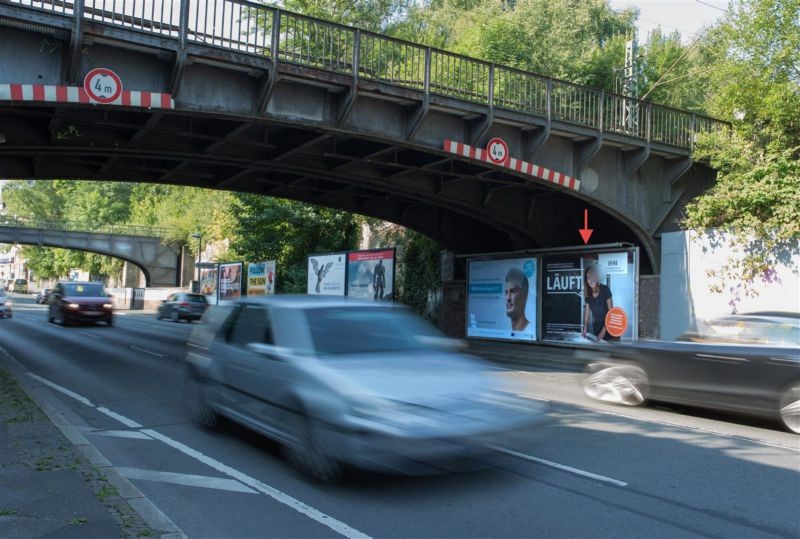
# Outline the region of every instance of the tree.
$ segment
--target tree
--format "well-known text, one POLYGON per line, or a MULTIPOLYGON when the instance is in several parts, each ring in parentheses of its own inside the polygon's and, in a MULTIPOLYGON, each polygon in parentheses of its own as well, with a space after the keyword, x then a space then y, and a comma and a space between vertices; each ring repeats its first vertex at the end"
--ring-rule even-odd
POLYGON ((307 282, 307 256, 313 253, 349 250, 358 244, 359 230, 357 218, 352 214, 287 200, 248 194, 236 194, 233 209, 235 220, 233 239, 231 243, 231 257, 254 261, 273 259, 277 260, 277 285, 280 292, 305 293, 307 282))
POLYGON ((717 117, 734 119, 732 133, 709 134, 699 141, 697 157, 707 159, 718 172, 716 185, 687 207, 686 226, 697 229, 716 228, 733 232, 737 247, 746 254, 742 259, 732 258, 717 274, 720 280, 718 288, 743 288, 748 293, 753 293, 750 285, 757 279, 771 279, 774 266, 800 247, 800 96, 800 0, 738 0, 727 17, 712 34, 713 42, 720 52, 720 59, 710 72, 709 110, 717 117))

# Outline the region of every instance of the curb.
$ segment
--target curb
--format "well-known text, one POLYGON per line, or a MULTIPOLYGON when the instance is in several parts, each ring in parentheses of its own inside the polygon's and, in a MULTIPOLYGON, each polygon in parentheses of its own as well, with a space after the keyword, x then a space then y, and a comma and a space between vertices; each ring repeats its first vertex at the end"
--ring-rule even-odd
POLYGON ((119 494, 142 519, 148 526, 159 533, 162 539, 188 539, 183 531, 136 487, 118 472, 116 467, 101 454, 83 435, 78 429, 69 424, 61 413, 47 401, 46 393, 41 388, 35 386, 24 373, 26 370, 6 349, 0 348, 12 376, 17 383, 67 439, 90 463, 107 477, 109 483, 116 488, 119 494))

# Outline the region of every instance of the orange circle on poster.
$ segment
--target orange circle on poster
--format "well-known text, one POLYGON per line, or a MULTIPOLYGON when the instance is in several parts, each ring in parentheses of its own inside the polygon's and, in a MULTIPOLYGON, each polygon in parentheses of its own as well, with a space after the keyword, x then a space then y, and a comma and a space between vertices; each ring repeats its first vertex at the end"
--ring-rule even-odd
POLYGON ((608 334, 614 337, 619 337, 624 334, 628 324, 627 314, 621 307, 614 307, 609 310, 605 318, 605 326, 608 334))

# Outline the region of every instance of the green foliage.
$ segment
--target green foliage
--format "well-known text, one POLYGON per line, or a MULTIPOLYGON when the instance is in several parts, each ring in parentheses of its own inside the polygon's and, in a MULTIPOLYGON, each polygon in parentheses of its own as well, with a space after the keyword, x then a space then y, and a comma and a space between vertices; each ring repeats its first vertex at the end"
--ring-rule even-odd
POLYGON ((735 232, 737 245, 745 254, 744 259, 733 258, 717 272, 722 288, 736 282, 751 294, 750 285, 757 279, 770 279, 776 262, 787 262, 790 252, 797 252, 800 242, 800 23, 797 18, 800 8, 800 0, 740 0, 734 5, 731 13, 713 33, 714 46, 725 54, 709 73, 711 89, 708 102, 713 113, 724 118, 736 118, 731 136, 710 135, 700 140, 697 155, 708 160, 718 172, 716 185, 688 207, 686 226, 699 229, 714 227, 735 232))
POLYGON ((273 259, 277 260, 277 286, 279 292, 294 293, 305 293, 307 284, 307 254, 352 249, 357 245, 359 234, 358 221, 354 215, 343 212, 286 200, 248 194, 236 194, 233 209, 236 220, 230 254, 231 259, 242 259, 250 261, 273 259))
POLYGON ((406 231, 406 242, 402 259, 403 271, 399 277, 400 291, 399 300, 420 313, 425 313, 427 305, 429 291, 433 291, 441 288, 440 263, 440 255, 442 248, 437 242, 421 234, 411 231, 406 231))

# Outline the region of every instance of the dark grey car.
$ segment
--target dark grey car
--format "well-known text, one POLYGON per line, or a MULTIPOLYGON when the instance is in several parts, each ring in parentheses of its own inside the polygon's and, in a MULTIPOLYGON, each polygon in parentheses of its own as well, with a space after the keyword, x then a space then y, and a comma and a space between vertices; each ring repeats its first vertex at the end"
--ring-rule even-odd
POLYGON ((189 401, 198 420, 210 426, 222 415, 284 444, 293 463, 320 478, 333 479, 345 464, 367 469, 408 473, 435 473, 484 463, 505 436, 543 421, 544 405, 504 390, 485 364, 460 352, 457 341, 446 339, 405 309, 336 298, 285 296, 242 300, 233 307, 211 308, 189 341, 189 401))
POLYGON ((208 303, 205 296, 200 294, 182 293, 173 293, 160 304, 157 310, 157 319, 161 319, 166 318, 176 322, 183 320, 189 321, 198 320, 202 317, 208 307, 208 303))

